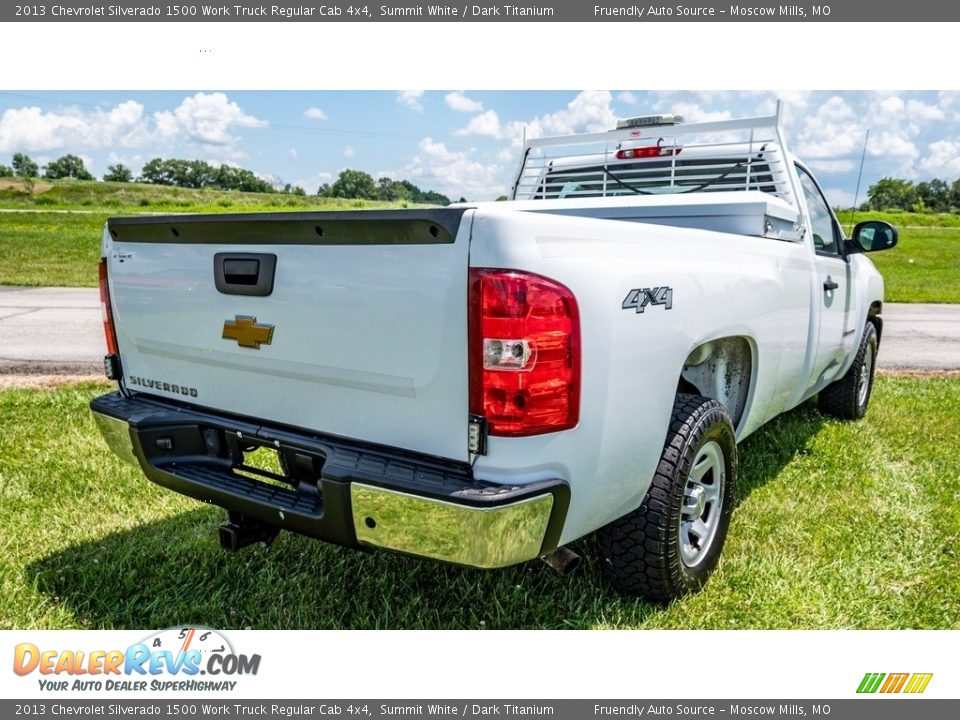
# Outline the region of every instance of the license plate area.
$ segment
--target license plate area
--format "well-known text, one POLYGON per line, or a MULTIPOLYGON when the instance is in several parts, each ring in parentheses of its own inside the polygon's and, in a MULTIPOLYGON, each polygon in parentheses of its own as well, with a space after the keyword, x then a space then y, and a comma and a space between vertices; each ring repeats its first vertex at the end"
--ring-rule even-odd
POLYGON ((270 440, 259 438, 251 431, 200 422, 159 426, 142 429, 140 435, 144 451, 150 463, 158 467, 201 466, 220 472, 235 473, 267 486, 288 488, 319 495, 320 480, 326 457, 321 451, 294 446, 276 439, 270 440))
POLYGON ((228 432, 224 432, 222 437, 235 472, 241 473, 266 484, 278 484, 294 488, 299 491, 306 490, 319 492, 321 474, 326 458, 321 454, 308 452, 300 448, 283 445, 279 440, 271 442, 255 438, 244 437, 239 433, 233 436, 228 432))

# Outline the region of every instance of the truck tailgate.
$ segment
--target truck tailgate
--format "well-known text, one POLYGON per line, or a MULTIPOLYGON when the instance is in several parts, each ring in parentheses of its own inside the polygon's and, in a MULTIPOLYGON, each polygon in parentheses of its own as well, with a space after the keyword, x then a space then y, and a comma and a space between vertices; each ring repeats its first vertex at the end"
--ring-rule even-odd
POLYGON ((108 273, 125 387, 130 391, 169 398, 250 418, 461 460, 467 460, 468 396, 467 329, 467 275, 471 210, 456 209, 120 218, 108 221, 108 273))

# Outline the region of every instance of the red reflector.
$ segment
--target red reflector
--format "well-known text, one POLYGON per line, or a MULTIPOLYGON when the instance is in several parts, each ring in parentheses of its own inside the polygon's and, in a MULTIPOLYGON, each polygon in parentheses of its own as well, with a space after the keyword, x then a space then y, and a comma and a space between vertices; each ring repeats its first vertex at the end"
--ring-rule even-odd
POLYGON ((99 293, 103 324, 108 355, 112 355, 119 354, 113 318, 108 286, 107 271, 107 258, 101 258, 99 266, 99 293))
POLYGON ((576 426, 579 418, 580 386, 580 331, 577 302, 571 290, 556 282, 533 274, 507 270, 476 268, 470 270, 470 411, 486 417, 490 434, 498 436, 527 436, 568 429, 576 426), (512 356, 504 356, 504 348, 510 349, 512 356))
POLYGON ((651 146, 649 147, 643 147, 618 150, 615 157, 620 160, 629 159, 660 157, 678 155, 682 148, 671 146, 651 146))

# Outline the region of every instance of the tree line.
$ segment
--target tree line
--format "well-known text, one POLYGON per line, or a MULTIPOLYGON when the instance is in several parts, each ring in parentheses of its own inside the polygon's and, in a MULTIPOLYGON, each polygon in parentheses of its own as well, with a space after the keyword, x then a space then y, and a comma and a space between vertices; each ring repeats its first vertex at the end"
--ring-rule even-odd
MULTIPOLYGON (((281 190, 252 171, 242 168, 225 164, 216 167, 202 160, 164 159, 157 157, 145 163, 135 181, 144 183, 189 188, 211 188, 252 192, 271 193, 279 191, 305 194, 303 189, 287 185, 281 190)), ((89 181, 95 179, 86 167, 83 159, 75 155, 67 154, 45 165, 42 169, 28 155, 17 153, 12 156, 12 166, 0 165, 0 177, 12 177, 56 179, 70 178, 89 181)), ((131 169, 123 164, 109 165, 102 179, 107 182, 133 182, 135 178, 131 169)))
MULTIPOLYGON (((82 159, 75 155, 69 154, 61 157, 45 166, 43 178, 54 179, 72 177, 81 180, 94 180, 93 176, 86 168, 82 159)), ((12 158, 12 167, 0 163, 0 177, 12 177, 35 178, 40 177, 40 167, 28 156, 22 153, 15 153, 12 158)))
POLYGON ((960 178, 950 183, 941 179, 933 179, 916 183, 905 179, 886 177, 871 185, 868 191, 868 200, 859 208, 865 210, 901 210, 917 212, 960 212, 960 178))
MULTIPOLYGON (((107 182, 134 182, 188 188, 209 188, 264 193, 282 192, 297 195, 307 195, 303 187, 287 185, 275 185, 250 170, 227 164, 216 166, 201 160, 165 159, 157 157, 144 164, 136 179, 130 168, 120 163, 109 166, 102 179, 107 182)), ((407 180, 396 180, 386 177, 375 179, 369 174, 360 170, 344 169, 333 184, 325 183, 318 188, 317 195, 325 197, 407 202, 447 205, 452 201, 446 196, 433 190, 425 191, 407 180)), ((68 153, 44 166, 42 177, 46 179, 60 179, 95 180, 81 157, 68 153)), ((41 167, 24 153, 14 153, 11 167, 0 163, 0 177, 40 178, 41 167)))
MULTIPOLYGON (((214 166, 202 160, 164 159, 157 157, 148 161, 135 179, 131 169, 120 163, 109 166, 102 179, 108 182, 136 182, 187 188, 209 188, 264 193, 281 192, 305 196, 305 190, 298 186, 276 185, 247 169, 225 164, 214 166)), ((884 177, 868 188, 866 201, 860 206, 859 210, 900 210, 918 212, 960 212, 960 178, 950 182, 936 178, 915 183, 907 179, 884 177)), ((344 169, 334 182, 321 184, 316 194, 323 197, 448 205, 451 201, 449 197, 433 190, 423 190, 408 180, 395 180, 388 177, 375 178, 364 170, 344 169)), ((46 179, 73 178, 79 180, 94 180, 81 157, 68 153, 44 166, 42 177, 46 179)), ((24 153, 14 153, 11 166, 0 163, 0 177, 41 178, 41 167, 24 153)), ((462 196, 458 202, 467 202, 462 196)))
MULTIPOLYGON (((388 201, 402 201, 446 205, 450 204, 450 198, 433 190, 424 191, 407 180, 394 180, 388 177, 382 177, 376 180, 367 172, 351 169, 341 171, 336 181, 331 184, 325 183, 320 186, 317 195, 327 197, 351 198, 388 201)), ((465 198, 461 197, 459 202, 466 202, 465 198)))

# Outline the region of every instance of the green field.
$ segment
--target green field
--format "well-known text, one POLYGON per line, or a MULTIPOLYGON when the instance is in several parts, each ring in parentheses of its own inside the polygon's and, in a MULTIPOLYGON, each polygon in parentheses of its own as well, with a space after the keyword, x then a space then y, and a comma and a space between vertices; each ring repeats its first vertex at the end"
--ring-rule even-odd
POLYGON ((0 285, 96 287, 100 241, 105 221, 111 216, 153 213, 207 213, 330 210, 394 207, 403 205, 359 200, 339 200, 309 196, 231 192, 207 189, 195 190, 142 184, 39 180, 32 195, 25 193, 21 184, 11 181, 0 181, 0 210, 0 257, 5 261, 0 267, 0 285))
MULTIPOLYGON (((96 286, 96 267, 103 224, 109 216, 149 213, 192 212, 233 212, 349 209, 400 206, 366 201, 334 200, 318 197, 183 189, 139 184, 63 181, 38 181, 33 194, 27 194, 19 184, 7 180, 0 188, 0 210, 14 210, 0 213, 0 255, 5 261, 0 267, 0 285, 96 286)), ((891 302, 960 303, 960 215, 897 213, 858 213, 857 219, 878 218, 891 220, 901 228, 901 243, 896 249, 871 256, 886 279, 886 299, 891 302)), ((849 212, 840 215, 847 230, 849 212)))
MULTIPOLYGON (((872 254, 870 257, 884 277, 887 302, 918 303, 960 303, 960 214, 923 214, 899 212, 871 213, 858 211, 855 220, 884 219, 896 225, 900 231, 900 243, 893 250, 872 254)), ((850 212, 839 214, 844 230, 849 232, 850 212)))
POLYGON ((384 553, 361 554, 284 532, 270 548, 252 547, 232 556, 220 550, 215 535, 224 513, 151 485, 137 471, 113 458, 98 437, 86 406, 106 385, 81 385, 52 390, 0 390, 0 504, 5 530, 0 539, 0 628, 161 628, 187 622, 229 628, 960 628, 960 456, 956 451, 956 418, 960 416, 960 378, 883 378, 879 378, 867 419, 855 424, 824 419, 810 403, 778 419, 742 444, 738 506, 719 570, 703 592, 662 608, 617 595, 603 584, 590 538, 573 546, 586 556, 579 572, 561 579, 539 561, 501 571, 474 571, 384 553))

